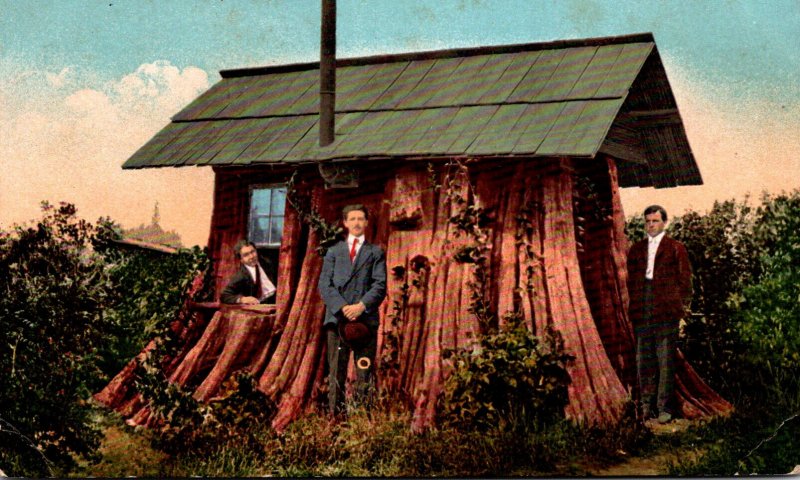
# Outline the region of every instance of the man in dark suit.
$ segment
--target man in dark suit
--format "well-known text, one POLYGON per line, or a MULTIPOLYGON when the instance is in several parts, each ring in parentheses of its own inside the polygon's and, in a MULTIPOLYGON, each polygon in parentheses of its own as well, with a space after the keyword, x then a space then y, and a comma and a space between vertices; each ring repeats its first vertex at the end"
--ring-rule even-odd
POLYGON ((692 295, 691 268, 685 246, 664 233, 667 219, 667 212, 656 204, 645 209, 644 213, 647 238, 636 243, 630 249, 627 260, 630 303, 629 314, 635 330, 637 370, 644 420, 648 420, 657 410, 659 423, 668 423, 674 415, 674 368, 676 345, 680 320, 688 310, 692 295))
POLYGON ((326 306, 323 326, 327 343, 327 358, 329 369, 329 403, 331 414, 336 415, 344 413, 345 387, 346 374, 351 350, 354 354, 356 367, 355 404, 367 401, 373 387, 374 379, 373 369, 377 345, 377 334, 379 322, 379 307, 385 297, 386 289, 386 273, 385 254, 379 246, 367 242, 364 236, 369 214, 364 205, 348 205, 343 208, 342 213, 344 226, 348 232, 347 239, 329 248, 325 256, 318 286, 320 294, 326 306))
POLYGON ((276 287, 266 273, 271 269, 267 259, 261 260, 253 243, 246 240, 240 240, 234 247, 235 254, 241 263, 239 270, 232 276, 227 285, 223 290, 220 297, 221 302, 227 304, 234 304, 253 305, 261 303, 273 303, 276 287))

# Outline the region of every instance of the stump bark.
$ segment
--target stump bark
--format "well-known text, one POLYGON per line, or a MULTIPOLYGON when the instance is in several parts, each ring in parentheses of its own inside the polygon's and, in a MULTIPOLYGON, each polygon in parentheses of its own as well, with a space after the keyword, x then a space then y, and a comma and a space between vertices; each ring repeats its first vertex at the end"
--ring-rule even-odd
MULTIPOLYGON (((484 266, 488 279, 480 290, 497 328, 504 325, 503 315, 514 311, 534 334, 549 326, 561 331, 567 352, 576 357, 567 367, 571 378, 567 416, 591 424, 611 424, 620 417, 625 402, 634 396, 633 333, 627 314, 624 220, 614 159, 608 158, 581 161, 536 158, 465 164, 465 168, 439 164, 429 171, 424 164, 407 162, 393 168, 365 165, 359 190, 326 189, 310 170, 305 171, 306 189, 313 207, 331 222, 338 221, 340 208, 347 203, 364 203, 372 212, 367 236, 386 250, 388 296, 381 309, 378 361, 379 387, 414 410, 412 428, 421 429, 434 425, 438 401, 449 367, 444 355, 448 349, 470 348, 486 328, 470 310, 475 301, 475 265, 458 261, 455 255, 476 241, 452 222, 467 205, 478 206, 487 219, 481 227, 487 260, 484 266), (591 195, 586 193, 585 178, 596 187, 591 195)), ((258 379, 258 388, 279 405, 272 425, 279 430, 324 399, 326 368, 322 324, 324 306, 315 288, 323 259, 315 252, 319 239, 292 206, 287 204, 279 266, 279 292, 273 321, 249 328, 242 336, 212 323, 179 324, 174 328, 203 333, 185 336, 186 345, 164 365, 166 376, 193 391, 196 399, 207 400, 217 395, 224 379, 235 369, 246 369, 258 379)), ((712 391, 682 359, 677 384, 684 417, 707 416, 730 412, 731 405, 712 391)), ((246 209, 236 202, 232 219, 225 217, 219 204, 215 211, 210 244, 220 260, 219 271, 231 271, 236 259, 225 251, 246 232, 246 209)), ((147 423, 146 407, 132 390, 131 364, 94 398, 126 415, 131 423, 147 423)), ((240 198, 220 186, 244 187, 218 172, 215 203, 240 198)))

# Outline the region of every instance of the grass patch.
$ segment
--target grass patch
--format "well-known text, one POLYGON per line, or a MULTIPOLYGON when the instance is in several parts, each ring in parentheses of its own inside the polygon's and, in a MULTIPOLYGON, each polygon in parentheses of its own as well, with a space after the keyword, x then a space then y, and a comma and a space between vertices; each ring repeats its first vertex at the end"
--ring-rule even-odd
POLYGON ((757 474, 761 475, 782 474, 787 473, 800 463, 800 446, 797 439, 800 438, 800 417, 797 413, 780 415, 779 413, 766 416, 757 415, 752 412, 735 413, 727 418, 715 419, 686 433, 705 451, 697 458, 679 459, 669 464, 668 474, 676 476, 719 475, 725 476, 757 474))
POLYGON ((434 429, 419 433, 410 432, 411 414, 407 411, 376 409, 370 412, 356 411, 345 421, 333 422, 328 415, 312 413, 294 422, 281 435, 267 429, 252 433, 259 442, 247 446, 231 438, 216 445, 209 445, 200 453, 179 453, 169 455, 152 448, 153 431, 128 427, 116 416, 108 415, 102 419, 105 436, 100 452, 102 457, 97 463, 84 462, 77 474, 81 476, 121 477, 126 476, 236 476, 240 477, 269 476, 295 477, 316 476, 452 476, 463 477, 486 476, 571 476, 589 474, 592 468, 624 460, 627 452, 636 451, 636 445, 648 442, 648 433, 642 429, 637 430, 627 417, 613 428, 601 429, 577 425, 565 420, 543 427, 533 427, 513 431, 497 429, 467 431, 451 428, 434 429))

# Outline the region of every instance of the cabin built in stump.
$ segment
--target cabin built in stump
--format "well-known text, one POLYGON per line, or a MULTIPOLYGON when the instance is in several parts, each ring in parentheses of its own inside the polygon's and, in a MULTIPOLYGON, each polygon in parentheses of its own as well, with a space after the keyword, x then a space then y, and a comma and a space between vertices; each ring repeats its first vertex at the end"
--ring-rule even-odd
MULTIPOLYGON (((703 184, 652 34, 343 59, 336 61, 335 142, 319 147, 319 63, 222 71, 222 80, 190 104, 122 166, 126 169, 209 165, 215 172, 214 205, 209 242, 217 298, 228 277, 239 267, 232 248, 239 238, 249 238, 278 266, 276 307, 242 322, 217 322, 211 317, 218 304, 188 305, 173 326, 184 344, 163 366, 167 377, 205 402, 219 395, 224 381, 239 369, 249 372, 279 407, 272 424, 279 430, 322 399, 326 372, 322 323, 324 306, 316 287, 322 264, 318 248, 326 238, 306 220, 315 212, 334 225, 344 204, 363 203, 372 212, 366 237, 386 250, 389 294, 382 305, 377 372, 380 389, 412 407, 415 429, 432 425, 447 370, 445 350, 471 347, 487 326, 470 312, 477 265, 464 260, 464 252, 477 245, 484 254, 482 296, 500 327, 507 312, 517 312, 526 326, 537 335, 550 325, 559 331, 571 356, 568 417, 589 423, 609 424, 620 418, 623 406, 635 393, 634 337, 627 310, 624 216, 619 194, 620 187, 668 187, 703 184), (478 235, 468 235, 452 220, 472 205, 484 213, 478 235)), ((733 407, 708 387, 679 354, 677 392, 682 415, 688 418, 725 414, 733 407)), ((151 414, 133 387, 134 360, 95 398, 137 424, 147 424, 151 414)))

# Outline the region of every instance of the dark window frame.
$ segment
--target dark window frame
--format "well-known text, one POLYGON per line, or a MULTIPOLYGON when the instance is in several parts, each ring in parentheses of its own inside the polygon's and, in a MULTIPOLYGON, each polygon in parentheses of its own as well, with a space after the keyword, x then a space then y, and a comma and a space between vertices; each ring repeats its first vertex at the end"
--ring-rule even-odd
POLYGON ((249 186, 248 191, 248 208, 247 231, 247 238, 255 244, 258 249, 278 249, 282 243, 285 214, 287 189, 285 183, 268 183, 264 184, 254 184, 249 186), (270 192, 270 207, 268 213, 258 212, 254 210, 253 200, 254 190, 283 190, 283 198, 284 202, 283 209, 279 212, 275 212, 273 208, 274 200, 274 193, 270 192), (256 241, 252 235, 258 220, 263 218, 267 218, 267 242, 256 241), (279 231, 279 238, 277 242, 273 240, 272 236, 273 230, 273 220, 277 218, 281 219, 281 227, 279 231))

